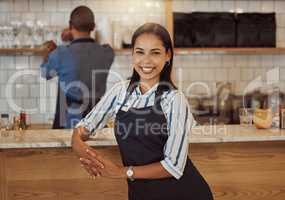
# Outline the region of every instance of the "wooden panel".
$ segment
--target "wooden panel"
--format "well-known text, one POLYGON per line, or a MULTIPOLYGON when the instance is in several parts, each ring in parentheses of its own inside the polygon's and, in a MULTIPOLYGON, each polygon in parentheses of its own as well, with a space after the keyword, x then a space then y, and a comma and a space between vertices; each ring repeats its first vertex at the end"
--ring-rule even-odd
MULTIPOLYGON (((0 172, 2 175, 0 182, 2 186, 1 193, 1 200, 65 200, 106 199, 127 200, 127 186, 125 180, 116 180, 100 178, 93 180, 87 174, 80 166, 78 161, 69 148, 65 149, 39 149, 5 150, 5 155, 0 154, 1 167, 0 172), (8 198, 3 196, 4 187, 8 188, 8 198), (3 183, 3 174, 6 173, 5 181, 3 183), (2 170, 4 161, 6 169, 2 170)), ((208 182, 213 190, 216 200, 285 200, 285 142, 262 142, 256 143, 250 142, 248 143, 230 143, 208 144, 191 144, 189 154, 195 165, 208 182)), ((120 156, 117 147, 96 148, 106 156, 118 163, 121 162, 120 156)))
POLYGON ((251 143, 228 143, 212 145, 214 144, 190 144, 191 153, 190 156, 197 167, 203 175, 208 181, 215 195, 215 199, 222 200, 273 200, 280 200, 285 199, 285 170, 285 142, 267 142, 251 143))
POLYGON ((5 155, 3 151, 1 149, 0 151, 0 199, 3 200, 1 199, 5 200, 6 199, 7 191, 6 172, 5 174, 6 167, 5 164, 5 155))
POLYGON ((172 39, 174 39, 173 35, 174 37, 173 28, 173 20, 172 5, 172 0, 166 0, 165 3, 165 14, 166 24, 166 28, 168 31, 171 37, 173 43, 174 40, 172 39))

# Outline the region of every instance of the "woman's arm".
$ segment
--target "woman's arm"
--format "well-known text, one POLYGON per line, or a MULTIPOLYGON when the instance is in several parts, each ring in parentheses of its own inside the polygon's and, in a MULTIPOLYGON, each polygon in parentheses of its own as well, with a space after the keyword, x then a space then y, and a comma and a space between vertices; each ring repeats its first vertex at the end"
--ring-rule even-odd
MULTIPOLYGON (((109 178, 114 178, 118 179, 119 178, 126 179, 127 177, 127 173, 128 167, 125 167, 121 165, 118 165, 114 163, 110 160, 100 155, 100 153, 89 149, 87 150, 86 148, 86 154, 89 156, 86 158, 81 157, 80 159, 81 163, 86 167, 84 168, 91 168, 93 169, 87 172, 89 172, 91 176, 97 176, 97 175, 109 178)), ((158 179, 163 178, 172 177, 172 175, 164 169, 160 162, 156 162, 147 165, 137 166, 133 166, 133 173, 134 171, 133 178, 136 179, 158 179)))
POLYGON ((75 152, 78 157, 87 157, 86 151, 89 147, 85 142, 89 137, 88 130, 85 128, 81 126, 79 127, 74 129, 73 131, 72 140, 71 142, 73 151, 75 152))

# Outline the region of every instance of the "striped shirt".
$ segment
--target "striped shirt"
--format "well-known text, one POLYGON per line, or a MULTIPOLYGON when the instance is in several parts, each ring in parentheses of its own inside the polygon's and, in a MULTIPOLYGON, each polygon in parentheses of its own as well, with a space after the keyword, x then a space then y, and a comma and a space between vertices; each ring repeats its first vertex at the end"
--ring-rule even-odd
MULTIPOLYGON (((167 141, 164 147, 164 159, 160 161, 163 167, 178 180, 182 176, 185 167, 188 154, 188 139, 190 131, 195 122, 190 110, 188 102, 183 93, 177 90, 171 90, 163 93, 161 97, 161 104, 162 110, 165 115, 167 121, 168 137, 167 141)), ((95 130, 103 128, 109 120, 114 120, 118 111, 121 107, 125 98, 129 81, 127 81, 115 84, 112 89, 109 90, 87 116, 78 123, 76 127, 82 126, 86 128, 90 133, 94 133, 95 130)), ((138 108, 153 106, 155 101, 155 93, 158 83, 145 93, 142 94, 138 85, 123 106, 127 109, 131 107, 138 108)))

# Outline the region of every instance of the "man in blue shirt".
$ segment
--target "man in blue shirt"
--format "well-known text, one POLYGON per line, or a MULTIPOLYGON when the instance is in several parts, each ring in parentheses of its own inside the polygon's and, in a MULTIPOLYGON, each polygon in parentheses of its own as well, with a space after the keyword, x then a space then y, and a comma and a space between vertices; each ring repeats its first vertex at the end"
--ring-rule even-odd
POLYGON ((69 27, 69 31, 63 33, 62 37, 71 39, 71 43, 66 46, 56 46, 51 40, 45 44, 45 52, 43 56, 44 60, 41 66, 41 74, 48 80, 58 75, 59 82, 58 85, 58 93, 56 111, 53 128, 73 128, 77 123, 81 119, 91 110, 103 95, 105 92, 108 72, 114 59, 114 53, 112 48, 108 45, 101 45, 97 43, 90 37, 90 33, 95 27, 94 14, 87 6, 79 6, 73 10, 70 16, 69 27))

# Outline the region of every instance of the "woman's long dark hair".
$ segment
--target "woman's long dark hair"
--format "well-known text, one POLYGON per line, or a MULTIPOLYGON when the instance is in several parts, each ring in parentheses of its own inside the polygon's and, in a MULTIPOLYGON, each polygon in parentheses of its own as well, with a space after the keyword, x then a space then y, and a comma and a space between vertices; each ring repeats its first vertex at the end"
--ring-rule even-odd
MULTIPOLYGON (((141 35, 146 33, 148 34, 152 34, 156 36, 162 41, 163 45, 165 48, 166 52, 170 51, 171 55, 170 61, 165 63, 164 67, 160 74, 160 81, 156 92, 160 97, 164 91, 168 91, 173 89, 177 89, 177 87, 176 87, 171 79, 171 75, 173 63, 173 48, 171 38, 167 30, 162 26, 158 24, 154 23, 146 23, 138 28, 134 33, 132 37, 131 46, 132 44, 132 49, 134 52, 134 46, 137 38, 141 35)), ((133 68, 133 73, 130 80, 130 83, 127 90, 130 95, 134 89, 140 81, 140 77, 138 73, 133 68)))

